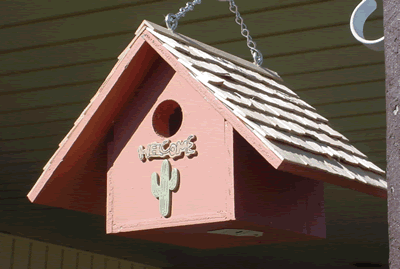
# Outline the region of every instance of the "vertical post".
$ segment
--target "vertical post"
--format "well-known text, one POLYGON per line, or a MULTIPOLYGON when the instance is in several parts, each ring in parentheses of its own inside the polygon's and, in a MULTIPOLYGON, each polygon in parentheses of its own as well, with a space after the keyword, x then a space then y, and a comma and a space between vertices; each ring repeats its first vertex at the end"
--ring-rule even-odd
POLYGON ((387 169, 388 191, 388 212, 389 234, 389 264, 391 269, 396 269, 400 268, 400 58, 399 54, 400 36, 400 4, 399 0, 384 0, 384 17, 385 51, 386 81, 386 109, 387 131, 387 169))

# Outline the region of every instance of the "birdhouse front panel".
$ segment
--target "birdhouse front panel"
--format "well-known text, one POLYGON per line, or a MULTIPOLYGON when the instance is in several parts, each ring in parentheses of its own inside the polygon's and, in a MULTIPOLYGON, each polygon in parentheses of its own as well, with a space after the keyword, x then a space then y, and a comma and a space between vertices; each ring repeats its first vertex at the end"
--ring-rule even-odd
POLYGON ((156 68, 147 76, 137 94, 115 123, 113 141, 108 144, 109 167, 107 177, 108 184, 107 229, 109 233, 116 233, 167 227, 223 221, 234 219, 233 198, 233 185, 232 129, 225 130, 225 119, 166 63, 160 60, 156 68))

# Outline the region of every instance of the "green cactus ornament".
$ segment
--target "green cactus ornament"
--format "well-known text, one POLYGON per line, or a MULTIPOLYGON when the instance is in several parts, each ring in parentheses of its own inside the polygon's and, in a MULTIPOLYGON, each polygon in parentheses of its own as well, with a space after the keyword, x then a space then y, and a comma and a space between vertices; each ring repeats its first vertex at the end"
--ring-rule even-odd
POLYGON ((169 160, 165 159, 162 164, 161 169, 161 180, 158 174, 154 172, 151 177, 151 189, 153 196, 159 199, 159 209, 162 216, 166 218, 170 217, 171 213, 171 200, 172 196, 171 191, 177 191, 179 184, 179 173, 178 169, 174 168, 171 173, 171 166, 169 160))

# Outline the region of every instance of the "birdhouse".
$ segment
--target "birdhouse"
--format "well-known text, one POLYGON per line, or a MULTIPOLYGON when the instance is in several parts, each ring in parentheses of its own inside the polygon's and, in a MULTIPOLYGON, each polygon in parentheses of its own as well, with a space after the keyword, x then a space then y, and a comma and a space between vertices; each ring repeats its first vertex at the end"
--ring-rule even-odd
POLYGON ((144 20, 137 31, 134 39, 120 56, 118 62, 76 122, 44 169, 43 173, 27 197, 35 203, 102 215, 106 217, 106 233, 196 248, 215 248, 306 240, 322 239, 326 237, 323 186, 325 182, 386 198, 386 184, 383 171, 367 160, 366 156, 351 145, 348 139, 330 127, 327 120, 282 83, 281 78, 274 72, 144 20))

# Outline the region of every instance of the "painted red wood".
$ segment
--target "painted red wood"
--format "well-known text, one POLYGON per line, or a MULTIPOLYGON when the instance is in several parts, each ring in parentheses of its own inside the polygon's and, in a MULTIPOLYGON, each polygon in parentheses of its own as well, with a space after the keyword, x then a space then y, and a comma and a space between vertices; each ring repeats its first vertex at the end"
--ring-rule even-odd
POLYGON ((114 233, 168 227, 232 220, 234 215, 233 208, 233 185, 232 164, 228 149, 232 152, 232 144, 225 141, 225 119, 211 107, 185 80, 163 61, 149 75, 143 83, 143 87, 115 124, 114 131, 114 141, 109 154, 109 164, 108 179, 110 188, 108 208, 108 212, 112 211, 112 218, 108 218, 107 229, 110 233, 114 233), (154 132, 152 118, 158 105, 167 100, 174 100, 182 107, 183 121, 180 129, 176 134, 168 138, 173 142, 186 139, 193 134, 197 137, 195 144, 198 155, 191 158, 184 156, 176 160, 169 159, 173 168, 178 168, 180 175, 180 185, 178 191, 172 193, 172 214, 170 218, 164 218, 159 211, 159 200, 154 197, 151 192, 151 176, 153 172, 160 173, 162 158, 143 162, 138 157, 138 147, 154 142, 161 142, 166 139, 154 132))
POLYGON ((73 128, 68 139, 60 148, 49 167, 41 176, 28 195, 29 200, 36 203, 97 214, 105 215, 106 181, 106 154, 104 142, 113 120, 124 106, 129 97, 135 92, 135 88, 152 67, 152 64, 159 56, 140 38, 130 50, 126 58, 112 70, 113 75, 109 77, 99 90, 97 95, 83 117, 73 128), (92 171, 95 166, 97 171, 92 171))
MULTIPOLYGON (((323 182, 319 180, 310 179, 274 169, 270 164, 266 163, 264 158, 242 137, 235 130, 234 135, 234 167, 235 189, 235 218, 247 222, 307 235, 311 240, 314 237, 326 237, 324 205, 324 191, 323 182)), ((296 234, 291 235, 296 238, 296 234)))

